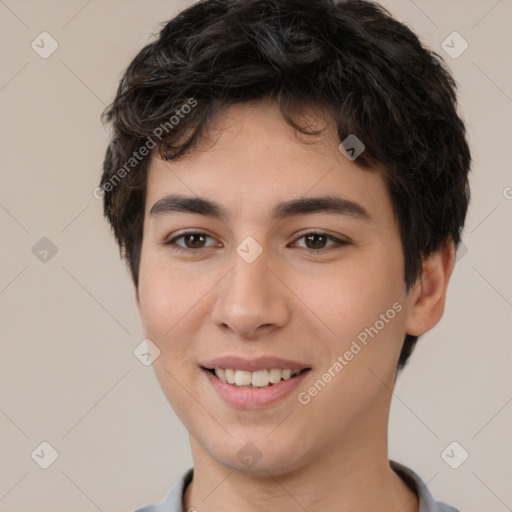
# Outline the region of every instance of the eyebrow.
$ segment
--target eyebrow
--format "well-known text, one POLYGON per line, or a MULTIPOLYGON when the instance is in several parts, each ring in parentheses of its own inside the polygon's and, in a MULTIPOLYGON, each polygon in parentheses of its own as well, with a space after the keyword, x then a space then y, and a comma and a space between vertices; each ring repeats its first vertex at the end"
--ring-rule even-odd
MULTIPOLYGON (((317 213, 328 213, 348 216, 367 221, 372 221, 371 217, 367 210, 357 202, 338 196, 327 195, 317 197, 299 198, 279 203, 271 210, 271 218, 277 220, 295 216, 317 213)), ((178 213, 191 213, 226 220, 230 217, 230 212, 218 203, 212 200, 199 197, 179 195, 168 195, 155 202, 149 213, 150 217, 178 213)))

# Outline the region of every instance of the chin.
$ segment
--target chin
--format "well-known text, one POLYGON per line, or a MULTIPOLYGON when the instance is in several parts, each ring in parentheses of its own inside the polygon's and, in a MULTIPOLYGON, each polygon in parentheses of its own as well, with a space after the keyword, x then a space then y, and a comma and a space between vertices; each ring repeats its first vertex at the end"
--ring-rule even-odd
POLYGON ((288 473, 297 469, 301 466, 297 452, 293 447, 286 449, 281 445, 282 449, 280 451, 273 443, 264 441, 264 437, 256 436, 252 438, 247 435, 245 440, 236 442, 227 451, 219 452, 212 451, 211 454, 218 463, 224 466, 229 470, 257 477, 266 477, 288 473))

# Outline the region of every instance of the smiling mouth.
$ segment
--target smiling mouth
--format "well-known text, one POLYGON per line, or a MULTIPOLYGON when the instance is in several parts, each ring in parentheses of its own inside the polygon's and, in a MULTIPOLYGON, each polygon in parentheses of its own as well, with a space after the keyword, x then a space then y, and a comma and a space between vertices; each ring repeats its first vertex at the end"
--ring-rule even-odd
POLYGON ((201 367, 223 382, 237 387, 252 389, 253 388, 263 388, 270 387, 283 381, 293 379, 310 370, 312 368, 305 368, 301 370, 297 369, 293 370, 289 369, 278 369, 276 368, 259 370, 254 372, 225 368, 207 368, 201 367))

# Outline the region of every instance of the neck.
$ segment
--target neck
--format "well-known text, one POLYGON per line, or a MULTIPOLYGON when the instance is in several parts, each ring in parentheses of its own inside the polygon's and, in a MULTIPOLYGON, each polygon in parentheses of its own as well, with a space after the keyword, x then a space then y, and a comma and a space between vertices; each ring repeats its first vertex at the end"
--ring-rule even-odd
POLYGON ((387 450, 387 418, 384 425, 371 424, 371 430, 360 426, 335 446, 327 446, 322 452, 316 451, 313 458, 292 469, 281 470, 274 466, 261 469, 256 474, 253 470, 242 472, 213 458, 194 438, 190 437, 194 466, 194 476, 184 495, 184 510, 199 510, 203 512, 228 512, 238 510, 253 512, 261 510, 263 504, 266 511, 270 512, 288 510, 315 512, 360 512, 368 510, 378 510, 382 512, 418 512, 418 499, 405 483, 389 466, 387 450), (377 433, 384 432, 383 436, 377 433))

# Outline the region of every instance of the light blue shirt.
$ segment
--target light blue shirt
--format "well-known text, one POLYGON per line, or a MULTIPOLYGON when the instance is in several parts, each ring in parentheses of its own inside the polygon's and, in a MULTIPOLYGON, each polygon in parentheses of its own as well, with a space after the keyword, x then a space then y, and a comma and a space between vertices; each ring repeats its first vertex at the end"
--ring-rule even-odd
MULTIPOLYGON (((390 461, 390 466, 405 482, 417 495, 419 503, 419 512, 459 512, 458 510, 442 502, 435 501, 422 479, 413 471, 405 466, 394 461, 390 461)), ((137 509, 135 512, 185 512, 183 508, 183 495, 193 476, 193 468, 190 468, 175 484, 164 499, 157 503, 137 509)))

